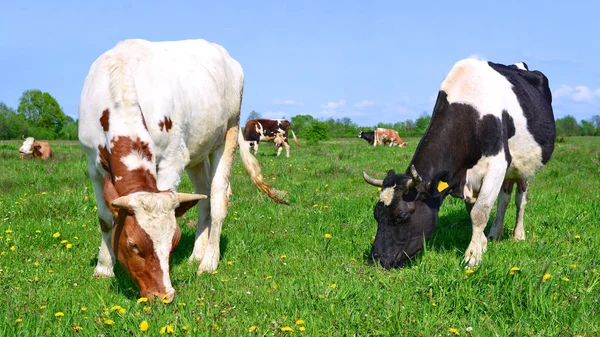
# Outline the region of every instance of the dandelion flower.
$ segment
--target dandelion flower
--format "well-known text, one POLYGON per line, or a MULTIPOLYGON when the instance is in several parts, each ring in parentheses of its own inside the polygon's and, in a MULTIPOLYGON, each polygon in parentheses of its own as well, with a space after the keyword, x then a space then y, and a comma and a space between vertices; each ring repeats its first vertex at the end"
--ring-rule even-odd
POLYGON ((83 330, 83 327, 79 326, 75 326, 71 328, 74 330, 72 331, 78 332, 83 330))
POLYGON ((105 319, 103 323, 106 325, 113 325, 114 323, 114 321, 110 319, 105 319))
POLYGON ((257 332, 258 328, 258 327, 254 325, 250 327, 249 330, 251 332, 257 332))
POLYGON ((116 305, 112 307, 111 310, 112 311, 116 311, 122 309, 122 307, 118 305, 116 305))
POLYGON ((565 277, 563 277, 562 280, 566 282, 569 282, 569 278, 565 277))
POLYGON ((314 208, 318 207, 319 205, 318 204, 314 204, 313 207, 314 208))
POLYGON ((144 320, 140 323, 139 327, 140 331, 144 332, 148 330, 149 328, 149 323, 145 320, 144 320))
POLYGON ((148 302, 148 298, 144 297, 142 297, 138 299, 137 302, 138 303, 144 303, 148 302))
POLYGON ((542 280, 545 281, 551 278, 551 274, 547 273, 546 273, 542 276, 542 280))
POLYGON ((56 312, 54 315, 59 318, 64 316, 64 313, 62 312, 56 312))
POLYGON ((18 318, 14 321, 17 323, 21 323, 22 321, 22 319, 20 318, 18 318))
POLYGON ((74 246, 70 243, 69 242, 66 246, 65 245, 66 249, 70 249, 74 246))
POLYGON ((573 237, 577 240, 579 240, 581 238, 580 235, 575 235, 575 237, 573 237))
POLYGON ((287 257, 286 254, 282 254, 280 257, 280 259, 285 259, 287 257))
POLYGON ((294 323, 297 325, 303 325, 305 322, 301 319, 298 320, 294 323))
POLYGON ((460 334, 458 330, 459 329, 454 328, 450 328, 449 331, 451 334, 459 336, 457 335, 461 335, 460 334))
POLYGON ((272 277, 273 276, 269 275, 265 278, 268 280, 272 279, 272 277))
POLYGON ((510 275, 513 275, 520 271, 520 268, 515 266, 516 267, 512 267, 510 270, 510 275))
POLYGON ((228 266, 229 265, 232 265, 232 261, 227 261, 228 266))
POLYGON ((8 229, 4 231, 6 232, 4 233, 9 234, 14 232, 10 229, 8 229))
POLYGON ((41 233, 41 230, 36 230, 35 233, 37 233, 37 234, 41 233))
POLYGON ((81 311, 83 312, 87 311, 87 307, 83 306, 85 307, 81 307, 81 311))
POLYGON ((216 270, 211 273, 212 275, 216 275, 218 272, 216 270))
POLYGON ((324 236, 325 239, 331 239, 332 237, 332 235, 328 233, 327 232, 324 236))
POLYGON ((467 274, 471 274, 474 273, 474 270, 470 269, 468 269, 465 271, 467 274))
POLYGON ((52 235, 54 237, 52 238, 56 238, 60 237, 61 234, 59 233, 61 232, 57 232, 52 235))
POLYGON ((16 250, 16 246, 12 246, 10 249, 11 251, 15 251, 16 250))
POLYGON ((292 327, 286 326, 279 329, 283 332, 291 332, 295 331, 291 328, 292 327))
POLYGON ((333 289, 337 288, 337 284, 333 283, 335 284, 331 284, 330 287, 331 288, 333 289))
POLYGON ((142 309, 146 312, 147 312, 151 310, 151 307, 150 306, 146 306, 142 309))
POLYGON ((65 244, 69 241, 65 239, 66 240, 62 240, 61 243, 61 244, 65 244))

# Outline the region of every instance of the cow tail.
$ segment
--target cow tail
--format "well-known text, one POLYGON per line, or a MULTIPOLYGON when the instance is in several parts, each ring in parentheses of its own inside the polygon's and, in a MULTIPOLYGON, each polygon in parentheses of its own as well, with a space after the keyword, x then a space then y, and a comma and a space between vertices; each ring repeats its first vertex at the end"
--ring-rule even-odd
POLYGON ((282 191, 278 191, 273 188, 266 182, 265 182, 261 173, 261 168, 256 158, 251 154, 248 142, 244 141, 243 135, 240 127, 238 134, 238 143, 240 147, 240 153, 244 168, 250 177, 252 181, 259 189, 265 193, 274 201, 280 204, 290 205, 287 201, 280 199, 276 194, 282 191))
POLYGON ((292 134, 294 141, 297 145, 297 146, 301 147, 301 145, 300 145, 296 136, 293 130, 290 130, 290 131, 292 134))

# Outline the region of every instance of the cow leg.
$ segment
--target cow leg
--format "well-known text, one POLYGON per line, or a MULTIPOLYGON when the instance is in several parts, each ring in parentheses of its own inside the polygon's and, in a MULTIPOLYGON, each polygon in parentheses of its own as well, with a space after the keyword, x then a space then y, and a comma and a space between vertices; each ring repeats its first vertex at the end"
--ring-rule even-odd
POLYGON ((506 210, 510 200, 513 187, 514 181, 509 180, 505 180, 502 185, 498 198, 498 202, 495 220, 493 225, 488 235, 488 239, 493 240, 499 240, 503 237, 504 219, 506 210))
POLYGON ((517 187, 515 195, 515 202, 517 210, 515 227, 513 233, 513 237, 515 241, 520 241, 525 239, 525 235, 523 221, 525 206, 527 202, 528 186, 529 182, 526 180, 517 181, 517 187))
POLYGON ((286 157, 290 158, 289 157, 290 153, 290 146, 287 139, 286 138, 283 144, 284 148, 285 146, 286 153, 286 157))
POLYGON ((100 278, 114 277, 114 265, 116 261, 113 250, 112 243, 112 230, 114 218, 105 201, 103 193, 104 180, 100 172, 97 171, 93 163, 90 163, 90 174, 96 197, 99 222, 102 236, 98 254, 98 259, 97 264, 94 270, 94 276, 100 278))
POLYGON ((203 258, 198 270, 198 274, 205 272, 211 272, 217 269, 220 257, 220 237, 222 228, 222 224, 227 214, 228 202, 228 193, 230 182, 229 180, 237 146, 237 138, 239 130, 239 126, 234 126, 228 129, 225 139, 225 144, 211 154, 210 157, 212 173, 212 180, 210 197, 211 209, 211 222, 208 240, 208 244, 203 258))
MULTIPOLYGON (((196 228, 196 232, 193 251, 189 259, 190 262, 199 262, 203 259, 208 241, 211 221, 210 216, 211 206, 209 198, 198 201, 197 205, 198 213, 198 219, 196 228)), ((210 195, 211 176, 210 175, 210 166, 207 159, 199 164, 186 170, 194 187, 196 193, 201 194, 210 195)))
POLYGON ((476 201, 470 213, 472 222, 472 229, 473 231, 471 241, 466 251, 464 260, 469 267, 475 267, 481 260, 481 258, 487 247, 487 239, 484 234, 484 230, 487 224, 491 210, 502 186, 507 166, 503 151, 495 157, 490 159, 488 166, 489 170, 484 178, 476 201))
POLYGON ((258 141, 254 143, 254 155, 256 155, 258 151, 259 142, 258 141))
POLYGON ((279 146, 277 151, 277 155, 278 157, 281 153, 283 149, 283 147, 281 146, 279 146))

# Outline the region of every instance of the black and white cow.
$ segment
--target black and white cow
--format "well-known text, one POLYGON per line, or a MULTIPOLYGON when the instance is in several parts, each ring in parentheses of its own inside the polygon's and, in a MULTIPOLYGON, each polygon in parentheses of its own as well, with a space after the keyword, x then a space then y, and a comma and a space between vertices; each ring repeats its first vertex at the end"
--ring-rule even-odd
POLYGON ((358 138, 361 138, 365 140, 370 144, 368 145, 372 145, 374 144, 375 136, 375 132, 373 131, 362 131, 358 134, 358 138))
POLYGON ((299 146, 295 133, 290 129, 291 125, 289 121, 284 119, 273 119, 260 118, 256 119, 248 120, 244 129, 244 139, 249 142, 250 148, 254 148, 254 154, 257 154, 258 150, 258 145, 260 141, 273 142, 278 148, 277 157, 281 154, 283 147, 286 149, 286 157, 289 157, 289 150, 290 148, 287 135, 289 130, 291 132, 295 143, 299 146))
POLYGON ((363 173, 366 181, 382 188, 379 201, 373 211, 379 225, 370 256, 385 268, 400 267, 423 248, 423 237, 430 239, 436 223, 440 206, 447 195, 464 199, 472 221, 473 236, 463 258, 469 266, 478 265, 488 242, 484 232, 494 202, 499 198, 496 218, 488 236, 491 239, 498 239, 503 235, 504 217, 513 187, 517 184, 516 195, 517 217, 513 235, 515 240, 524 240, 523 217, 527 196, 527 187, 534 174, 548 162, 554 150, 555 125, 547 76, 538 71, 529 71, 524 63, 507 66, 490 62, 467 59, 456 63, 441 85, 429 127, 421 140, 405 174, 397 174, 391 169, 384 180, 376 180, 363 173))

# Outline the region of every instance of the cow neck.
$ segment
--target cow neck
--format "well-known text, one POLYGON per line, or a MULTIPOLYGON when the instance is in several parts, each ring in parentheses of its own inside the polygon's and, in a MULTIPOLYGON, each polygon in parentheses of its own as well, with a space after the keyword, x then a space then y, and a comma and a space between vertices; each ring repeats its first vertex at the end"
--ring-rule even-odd
POLYGON ((472 167, 479 158, 475 152, 473 144, 473 132, 478 115, 472 107, 464 104, 453 104, 449 107, 445 92, 440 91, 429 126, 418 145, 410 164, 405 173, 410 176, 410 166, 414 165, 423 182, 427 184, 443 172, 448 172, 444 180, 454 189, 463 185, 467 168, 472 167))

